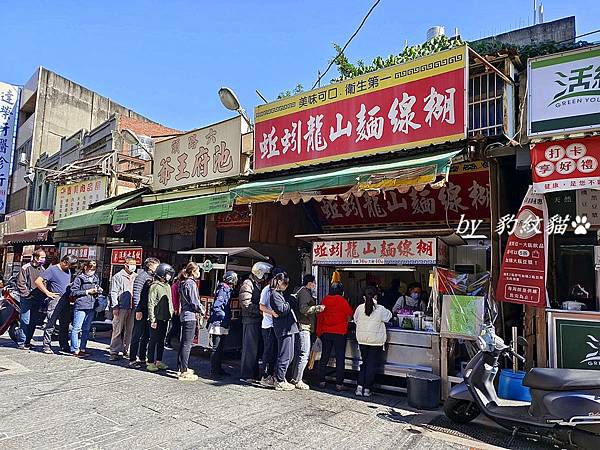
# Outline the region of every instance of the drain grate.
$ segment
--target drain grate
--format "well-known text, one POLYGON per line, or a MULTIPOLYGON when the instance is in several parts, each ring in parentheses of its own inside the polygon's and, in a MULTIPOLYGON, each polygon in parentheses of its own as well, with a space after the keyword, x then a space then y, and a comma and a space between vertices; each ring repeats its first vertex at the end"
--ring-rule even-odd
POLYGON ((445 416, 439 416, 423 427, 435 431, 461 438, 473 440, 474 439, 490 445, 507 448, 523 450, 540 450, 549 448, 546 443, 534 441, 519 437, 512 438, 510 432, 492 428, 479 424, 458 424, 453 422, 445 416))

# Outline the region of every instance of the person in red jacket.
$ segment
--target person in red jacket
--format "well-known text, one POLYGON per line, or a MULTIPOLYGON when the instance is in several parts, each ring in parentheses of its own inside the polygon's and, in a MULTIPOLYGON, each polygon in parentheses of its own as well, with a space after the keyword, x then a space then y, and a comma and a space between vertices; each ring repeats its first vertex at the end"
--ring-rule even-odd
POLYGON ((348 390, 343 384, 344 376, 346 337, 349 321, 352 317, 353 311, 347 300, 343 296, 344 292, 343 285, 338 282, 333 282, 330 287, 329 294, 322 300, 321 304, 325 306, 325 310, 317 315, 317 336, 322 340, 322 353, 320 361, 318 379, 320 388, 326 388, 325 377, 328 363, 332 349, 335 351, 336 365, 336 391, 343 391, 348 390))

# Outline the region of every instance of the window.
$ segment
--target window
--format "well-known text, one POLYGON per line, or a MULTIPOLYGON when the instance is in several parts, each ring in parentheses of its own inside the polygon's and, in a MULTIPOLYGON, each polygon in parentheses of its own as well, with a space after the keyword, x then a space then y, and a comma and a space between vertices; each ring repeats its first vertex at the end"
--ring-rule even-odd
POLYGON ((470 76, 469 85, 469 122, 468 135, 473 136, 479 134, 486 136, 496 136, 501 135, 505 132, 504 127, 504 113, 503 109, 504 95, 504 82, 500 76, 493 72, 484 72, 470 76))
POLYGON ((150 137, 142 135, 138 135, 141 145, 131 145, 129 155, 146 161, 151 160, 151 156, 147 153, 153 154, 154 150, 154 140, 150 137))

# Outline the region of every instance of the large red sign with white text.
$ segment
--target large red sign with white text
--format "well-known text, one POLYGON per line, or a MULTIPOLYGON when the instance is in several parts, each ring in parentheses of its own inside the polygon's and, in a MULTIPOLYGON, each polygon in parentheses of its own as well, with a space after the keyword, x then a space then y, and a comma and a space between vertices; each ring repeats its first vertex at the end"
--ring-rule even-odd
POLYGON ((465 116, 467 68, 466 47, 461 47, 385 69, 257 107, 256 112, 254 170, 259 171, 275 170, 348 158, 463 139, 466 132, 465 116))
POLYGON ((335 200, 323 200, 317 203, 315 208, 320 221, 325 228, 354 227, 401 223, 406 224, 437 224, 458 223, 461 219, 490 221, 490 187, 488 163, 483 161, 457 164, 451 167, 448 184, 440 189, 435 189, 429 186, 419 192, 412 187, 407 193, 392 190, 376 195, 351 196, 346 200, 339 198, 335 200))
POLYGON ((592 137, 576 139, 546 142, 532 145, 531 150, 533 172, 534 192, 539 193, 579 189, 600 189, 600 137, 592 137))
POLYGON ((546 228, 548 221, 548 212, 544 194, 534 194, 531 186, 519 211, 514 230, 508 240, 503 259, 496 291, 496 300, 528 305, 542 308, 547 306, 546 287, 546 269, 548 242, 548 235, 546 228))
POLYGON ((133 248, 128 247, 126 248, 115 248, 111 250, 111 265, 124 265, 126 258, 131 257, 135 258, 137 266, 142 264, 143 250, 144 249, 135 247, 133 248))

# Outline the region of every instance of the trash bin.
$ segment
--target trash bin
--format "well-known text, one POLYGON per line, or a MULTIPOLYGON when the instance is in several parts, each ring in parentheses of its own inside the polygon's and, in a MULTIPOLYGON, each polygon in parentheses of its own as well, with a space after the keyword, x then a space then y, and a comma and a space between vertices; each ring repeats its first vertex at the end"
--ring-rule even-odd
POLYGON ((441 380, 439 376, 428 372, 416 371, 407 373, 408 404, 413 408, 425 410, 434 410, 438 408, 440 403, 440 398, 441 380))

